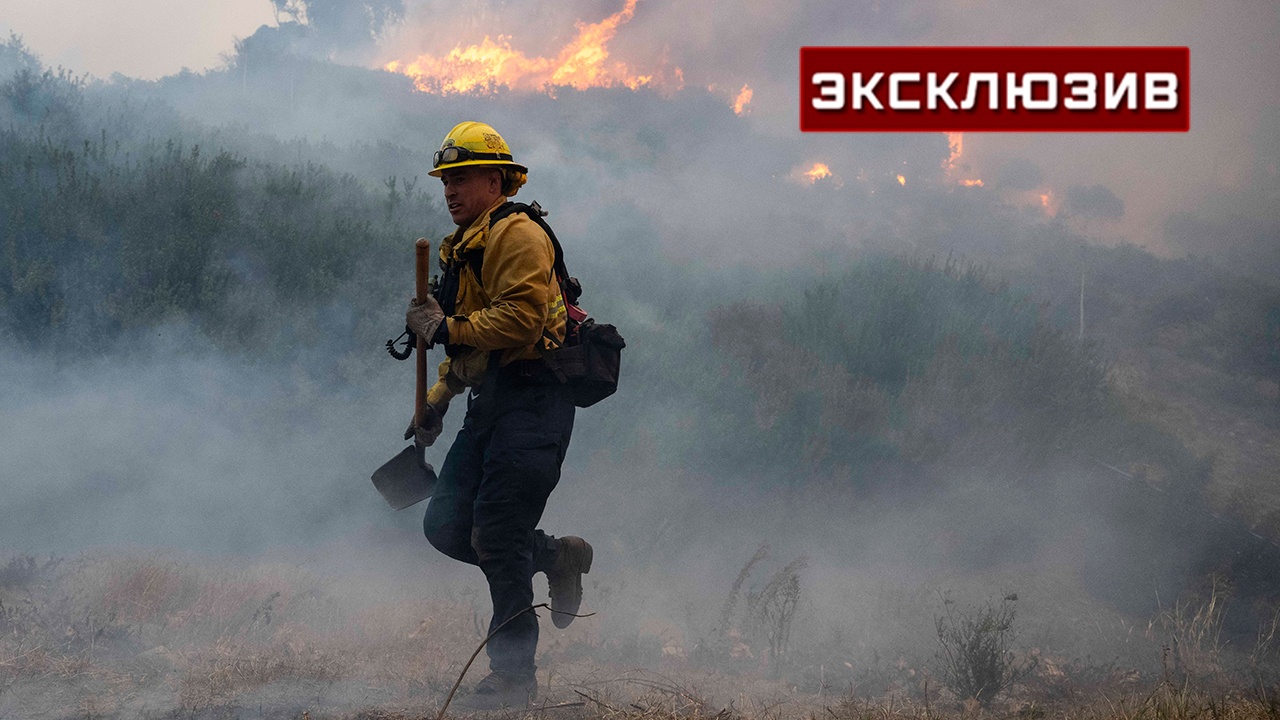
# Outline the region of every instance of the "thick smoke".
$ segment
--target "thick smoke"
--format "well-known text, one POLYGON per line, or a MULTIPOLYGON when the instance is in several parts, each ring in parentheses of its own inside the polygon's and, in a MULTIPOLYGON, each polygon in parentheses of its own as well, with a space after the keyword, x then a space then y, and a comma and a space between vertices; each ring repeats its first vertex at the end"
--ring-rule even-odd
MULTIPOLYGON (((540 7, 528 2, 407 3, 353 3, 272 1, 279 19, 241 41, 220 68, 150 80, 95 81, 47 108, 55 141, 119 143, 122 155, 179 141, 244 157, 284 168, 270 191, 287 198, 290 171, 300 178, 322 165, 344 174, 335 202, 367 203, 390 222, 411 191, 439 192, 426 173, 429 156, 453 122, 474 117, 498 127, 533 171, 519 199, 543 202, 586 289, 585 306, 632 340, 618 397, 581 413, 562 479, 544 516, 548 532, 584 534, 598 547, 588 601, 614 638, 664 638, 656 657, 689 652, 715 630, 728 588, 762 542, 771 549, 766 571, 807 556, 798 644, 869 665, 880 651, 928 648, 941 593, 1019 592, 1040 646, 1065 655, 1120 657, 1134 647, 1125 631, 1208 569, 1228 570, 1253 539, 1223 541, 1200 493, 1213 468, 1169 435, 1126 424, 1084 468, 1064 445, 1017 474, 1016 408, 975 403, 975 415, 948 416, 947 395, 998 384, 998 373, 929 366, 936 383, 912 386, 917 409, 940 408, 929 429, 956 441, 954 465, 929 465, 929 438, 910 444, 922 456, 886 458, 872 440, 860 473, 809 458, 858 457, 819 431, 793 455, 779 452, 802 424, 821 425, 833 387, 873 407, 875 393, 839 375, 849 358, 801 342, 814 327, 833 338, 870 315, 901 324, 903 343, 914 318, 852 302, 845 269, 871 256, 972 259, 988 267, 992 282, 963 285, 981 300, 1009 281, 1072 339, 1080 321, 1103 357, 1127 362, 1113 401, 1135 403, 1144 381, 1201 387, 1201 398, 1239 398, 1241 433, 1261 429, 1269 359, 1243 333, 1260 331, 1275 288, 1109 244, 1140 239, 1162 254, 1219 254, 1232 268, 1264 268, 1277 261, 1276 169, 1275 80, 1218 49, 1230 33, 1274 35, 1274 8, 1160 8, 1158 22, 1110 19, 1111 6, 972 11, 941 4, 705 3, 701 10, 644 0, 609 49, 633 68, 682 68, 685 85, 456 95, 415 92, 409 78, 369 67, 508 33, 526 54, 550 55, 572 37, 573 24, 618 13, 620 3, 595 1, 540 7), (806 44, 990 44, 1191 43, 1193 60, 1193 134, 1152 138, 963 136, 963 149, 945 135, 804 136, 795 131, 796 47, 806 44), (755 89, 742 115, 731 104, 744 83, 755 89), (1076 613, 1104 619, 1081 631, 1076 613), (971 416, 988 424, 970 435, 971 416)), ((249 249, 229 262, 240 289, 228 304, 245 320, 243 345, 210 335, 200 312, 179 313, 85 349, 94 297, 84 288, 51 338, 3 336, 0 441, 9 520, 0 529, 0 544, 13 551, 66 553, 120 547, 283 559, 332 573, 351 573, 401 594, 454 595, 480 577, 433 553, 420 535, 421 508, 392 514, 370 488, 368 473, 397 451, 409 408, 410 364, 390 361, 379 344, 399 331, 413 235, 438 239, 452 229, 438 208, 423 200, 407 218, 403 248, 333 246, 370 264, 316 303, 269 286, 266 264, 249 249)), ((1009 317, 991 314, 968 339, 1000 347, 1009 317)), ((24 132, 49 119, 9 105, 0 119, 24 132)), ((0 47, 0 71, 38 70, 32 58, 0 47)), ((446 441, 461 424, 461 404, 446 417, 446 441)), ((321 265, 306 250, 286 262, 321 265)), ((1274 577, 1261 576, 1259 596, 1274 590, 1274 577)), ((1268 44, 1249 63, 1275 60, 1268 44)))
MULTIPOLYGON (((664 63, 682 68, 688 88, 716 87, 728 100, 746 82, 754 89, 749 122, 784 144, 795 139, 798 47, 807 45, 1188 45, 1192 60, 1192 131, 1188 134, 1125 137, 1060 135, 969 135, 966 158, 979 177, 995 173, 1006 160, 1022 156, 1047 169, 1046 186, 1064 194, 1067 186, 1103 184, 1113 189, 1128 209, 1124 221, 1098 235, 1105 243, 1125 240, 1166 252, 1176 249, 1163 233, 1164 219, 1213 194, 1247 189, 1273 156, 1275 141, 1260 138, 1280 91, 1273 69, 1280 64, 1273 38, 1280 26, 1275 4, 1258 2, 1236 5, 1224 13, 1193 3, 1140 3, 1118 18, 1111 4, 1090 2, 1035 9, 1006 4, 962 5, 941 2, 848 4, 813 0, 801 3, 703 3, 694 14, 678 3, 640 2, 632 20, 609 48, 617 58, 643 70, 664 63)), ((450 21, 456 5, 409 4, 405 22, 386 44, 387 59, 403 59, 423 52, 444 53, 456 45, 477 44, 484 35, 511 35, 526 52, 547 54, 565 40, 573 19, 595 20, 617 10, 620 3, 582 2, 558 5, 553 11, 535 12, 533 3, 470 1, 459 34, 441 34, 432 30, 450 21)), ((837 151, 858 142, 858 138, 824 138, 823 151, 837 151)), ((859 161, 854 167, 831 165, 837 173, 854 174, 864 154, 851 147, 859 161)), ((1217 247, 1207 242, 1201 253, 1216 253, 1217 247)))
POLYGON ((403 18, 404 0, 364 0, 357 2, 342 0, 270 0, 278 21, 275 26, 262 26, 251 36, 237 43, 237 54, 257 53, 274 55, 293 54, 354 62, 365 60, 377 41, 385 31, 403 18))

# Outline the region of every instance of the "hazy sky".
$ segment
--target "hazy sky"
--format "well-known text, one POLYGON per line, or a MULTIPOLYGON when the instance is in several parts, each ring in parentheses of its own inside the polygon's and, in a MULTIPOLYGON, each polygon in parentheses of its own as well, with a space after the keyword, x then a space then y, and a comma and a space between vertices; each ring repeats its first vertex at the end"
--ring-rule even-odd
POLYGON ((0 0, 0 31, 18 33, 50 66, 62 65, 80 73, 87 72, 105 79, 115 72, 131 76, 152 79, 179 71, 183 66, 198 71, 220 64, 219 54, 233 49, 233 38, 250 35, 261 25, 275 20, 268 0, 112 0, 106 3, 95 0, 0 0))

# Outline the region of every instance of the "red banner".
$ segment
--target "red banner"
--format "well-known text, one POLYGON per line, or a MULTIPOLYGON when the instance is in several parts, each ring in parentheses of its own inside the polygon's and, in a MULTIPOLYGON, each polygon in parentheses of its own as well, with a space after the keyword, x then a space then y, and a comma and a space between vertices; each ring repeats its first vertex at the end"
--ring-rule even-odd
POLYGON ((1189 47, 803 47, 800 51, 800 129, 807 132, 858 131, 1139 131, 1182 132, 1189 131, 1189 47))

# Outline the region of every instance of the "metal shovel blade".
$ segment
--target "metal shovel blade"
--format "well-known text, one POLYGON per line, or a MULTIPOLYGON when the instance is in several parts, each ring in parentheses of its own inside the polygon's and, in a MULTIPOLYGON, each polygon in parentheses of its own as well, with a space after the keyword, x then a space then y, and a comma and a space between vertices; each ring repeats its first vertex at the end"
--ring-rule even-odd
POLYGON ((372 482, 390 506, 397 510, 404 509, 430 497, 437 476, 432 466, 426 463, 422 453, 415 446, 411 445, 405 448, 373 473, 372 482))

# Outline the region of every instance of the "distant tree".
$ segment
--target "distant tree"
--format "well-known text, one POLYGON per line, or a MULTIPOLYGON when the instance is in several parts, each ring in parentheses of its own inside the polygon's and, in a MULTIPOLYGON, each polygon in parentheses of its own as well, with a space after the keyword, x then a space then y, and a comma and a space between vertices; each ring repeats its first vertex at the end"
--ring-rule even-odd
POLYGON ((1125 210, 1123 201, 1119 198, 1108 188, 1102 185, 1083 186, 1075 185, 1068 188, 1066 195, 1065 209, 1073 215, 1086 218, 1094 218, 1117 219, 1123 216, 1125 210))
POLYGON ((403 18, 405 9, 403 0, 271 0, 279 26, 293 23, 309 28, 329 51, 344 48, 359 48, 372 44, 385 29, 403 18))
POLYGON ((11 33, 8 39, 0 42, 0 74, 6 77, 18 71, 23 69, 38 73, 41 69, 39 61, 25 44, 20 36, 15 33, 11 33))

